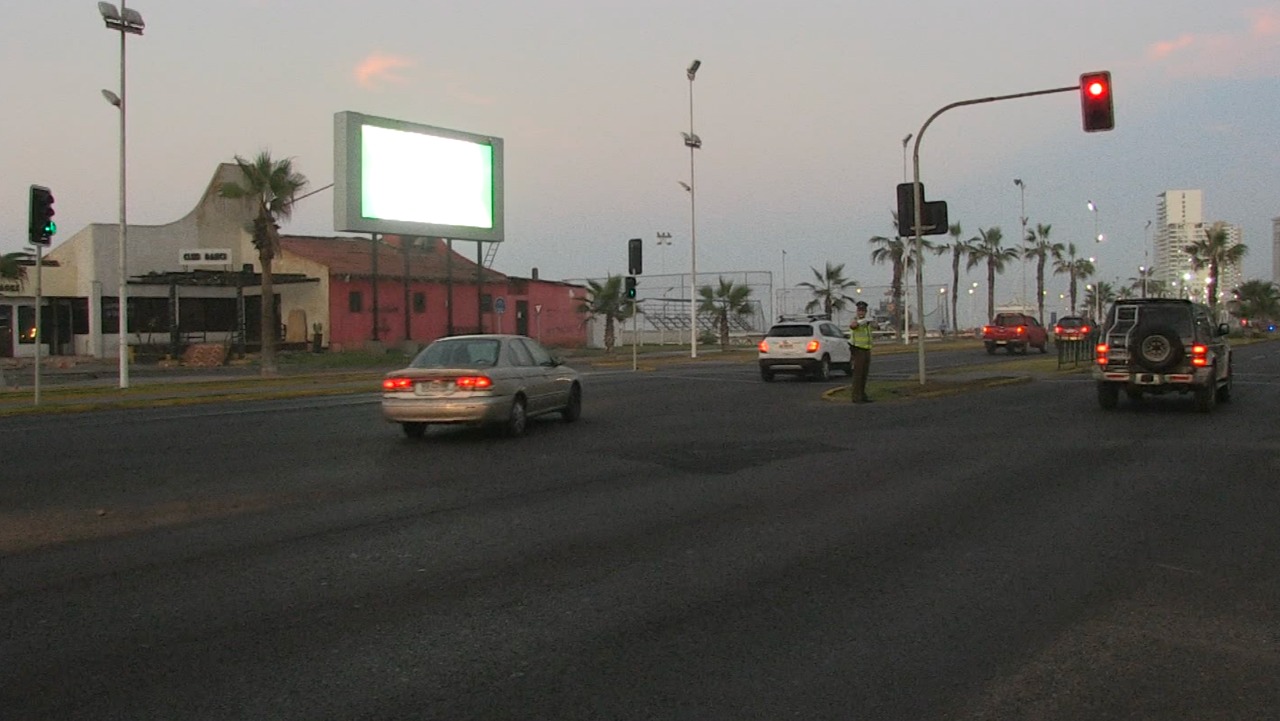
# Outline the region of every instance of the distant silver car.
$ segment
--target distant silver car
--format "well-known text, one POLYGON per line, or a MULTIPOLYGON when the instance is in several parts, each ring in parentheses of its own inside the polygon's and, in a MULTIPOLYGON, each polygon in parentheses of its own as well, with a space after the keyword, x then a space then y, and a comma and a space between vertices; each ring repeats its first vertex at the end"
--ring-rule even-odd
POLYGON ((423 349, 407 367, 385 374, 382 385, 382 409, 386 421, 400 424, 406 437, 421 438, 429 424, 499 425, 511 436, 523 435, 530 417, 557 411, 567 423, 575 421, 581 416, 582 390, 579 375, 532 338, 518 335, 485 334, 441 338, 423 349))

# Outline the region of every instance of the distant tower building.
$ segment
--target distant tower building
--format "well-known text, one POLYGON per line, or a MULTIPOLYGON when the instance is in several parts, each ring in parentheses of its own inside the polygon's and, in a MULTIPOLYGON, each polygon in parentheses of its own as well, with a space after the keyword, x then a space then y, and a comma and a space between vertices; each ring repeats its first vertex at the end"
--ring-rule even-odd
MULTIPOLYGON (((1220 269, 1220 277, 1218 285, 1218 295, 1220 301, 1231 299, 1233 291, 1241 285, 1243 281, 1242 262, 1225 266, 1220 269)), ((1222 226, 1226 231, 1229 244, 1233 246, 1243 242, 1243 229, 1239 226, 1223 222, 1222 226)))
POLYGON ((1184 248, 1204 236, 1203 203, 1202 190, 1171 190, 1160 194, 1157 210, 1157 224, 1154 237, 1153 279, 1162 282, 1168 290, 1169 295, 1187 297, 1188 282, 1194 274, 1189 257, 1184 248))
POLYGON ((1280 284, 1280 216, 1273 219, 1273 238, 1272 261, 1272 282, 1280 284))

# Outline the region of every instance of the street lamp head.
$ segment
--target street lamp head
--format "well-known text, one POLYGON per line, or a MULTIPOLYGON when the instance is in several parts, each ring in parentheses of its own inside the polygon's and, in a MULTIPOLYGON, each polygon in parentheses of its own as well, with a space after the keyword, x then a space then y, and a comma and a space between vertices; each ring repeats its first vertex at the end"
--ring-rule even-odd
POLYGON ((142 35, 145 23, 140 13, 136 10, 126 7, 119 10, 110 2, 98 2, 98 8, 108 29, 122 31, 120 32, 142 35))
POLYGON ((688 147, 696 149, 701 147, 702 141, 698 135, 691 133, 681 132, 684 139, 684 144, 688 147))
POLYGON ((694 80, 697 72, 701 65, 701 61, 697 59, 694 59, 687 69, 687 76, 690 82, 694 80))
POLYGON ((1087 203, 1087 208, 1091 211, 1097 213, 1097 207, 1093 201, 1089 200, 1087 203))
POLYGON ((909 133, 903 138, 902 143, 904 147, 905 148, 907 144, 911 139, 914 135, 911 133, 909 133))
POLYGON ((682 188, 689 192, 692 192, 692 188, 689 184, 682 181, 677 181, 682 188))
POLYGON ((101 92, 104 98, 112 105, 118 108, 121 107, 122 101, 120 97, 115 93, 106 89, 102 89, 101 92))
POLYGON ((1021 188, 1024 187, 1023 181, 1019 178, 1017 178, 1013 181, 1015 185, 1021 188))

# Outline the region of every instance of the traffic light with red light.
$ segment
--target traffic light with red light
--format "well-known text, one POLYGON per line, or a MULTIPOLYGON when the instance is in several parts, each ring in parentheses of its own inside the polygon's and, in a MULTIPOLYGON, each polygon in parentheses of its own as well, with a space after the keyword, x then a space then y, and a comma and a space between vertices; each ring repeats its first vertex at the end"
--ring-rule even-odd
POLYGON ((30 185, 29 242, 34 245, 50 245, 52 236, 56 233, 56 224, 53 220, 54 212, 54 197, 49 188, 36 185, 30 185))
POLYGON ((1080 86, 1083 129, 1087 132, 1109 131, 1114 128, 1114 112, 1111 77, 1108 71, 1081 74, 1080 86))

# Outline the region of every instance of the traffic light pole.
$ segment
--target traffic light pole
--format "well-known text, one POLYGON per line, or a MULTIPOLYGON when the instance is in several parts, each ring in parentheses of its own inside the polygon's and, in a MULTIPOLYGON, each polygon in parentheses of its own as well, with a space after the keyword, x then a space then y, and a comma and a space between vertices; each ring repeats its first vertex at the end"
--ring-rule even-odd
MULTIPOLYGON (((922 235, 923 219, 923 196, 920 173, 919 149, 925 132, 931 123, 944 112, 959 107, 1041 95, 1078 91, 1080 84, 1066 87, 960 101, 949 104, 936 111, 928 118, 915 135, 913 156, 914 239, 915 243, 916 291, 917 318, 923 325, 924 311, 923 256, 923 239, 922 235)), ((920 385, 926 384, 925 339, 922 325, 921 331, 918 335, 918 375, 920 385)))

